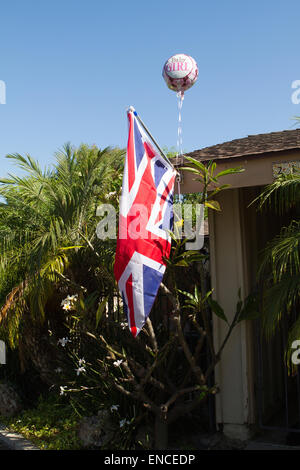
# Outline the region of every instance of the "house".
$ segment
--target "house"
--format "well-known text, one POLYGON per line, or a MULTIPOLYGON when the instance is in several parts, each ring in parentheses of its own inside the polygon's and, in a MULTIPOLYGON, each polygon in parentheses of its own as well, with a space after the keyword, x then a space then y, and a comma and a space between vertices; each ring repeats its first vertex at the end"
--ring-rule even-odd
MULTIPOLYGON (((235 167, 242 167, 245 171, 239 174, 227 175, 222 179, 222 183, 230 183, 230 187, 219 194, 218 200, 221 206, 221 212, 211 211, 209 215, 209 232, 211 259, 211 281, 215 297, 222 306, 228 318, 233 318, 236 310, 239 288, 243 299, 257 286, 257 270, 259 254, 267 242, 277 233, 284 221, 270 212, 259 213, 254 205, 249 205, 258 195, 262 187, 272 183, 277 174, 283 171, 290 171, 291 166, 300 167, 300 129, 254 135, 194 151, 187 155, 203 162, 214 160, 217 164, 216 172, 235 167)), ((249 439, 251 426, 260 424, 266 427, 272 427, 271 420, 277 413, 281 416, 273 425, 288 430, 293 426, 293 420, 299 419, 300 407, 289 397, 290 383, 286 373, 282 353, 282 342, 280 338, 275 339, 269 344, 262 339, 259 325, 252 321, 244 321, 237 326, 223 352, 223 357, 216 370, 216 381, 220 387, 220 392, 216 398, 216 422, 227 436, 234 438, 249 439)), ((193 179, 193 175, 185 172, 181 189, 182 193, 201 192, 201 184, 193 179)), ((225 322, 214 316, 214 339, 216 347, 221 344, 228 328, 225 322)), ((299 380, 297 377, 296 392, 296 402, 300 395, 299 380)))

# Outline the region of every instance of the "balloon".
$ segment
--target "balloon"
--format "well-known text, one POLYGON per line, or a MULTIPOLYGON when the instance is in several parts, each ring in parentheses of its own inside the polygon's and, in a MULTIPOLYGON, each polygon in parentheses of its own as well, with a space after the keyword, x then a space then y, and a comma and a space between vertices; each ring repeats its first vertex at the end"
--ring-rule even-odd
POLYGON ((194 85, 198 77, 198 69, 197 65, 195 61, 192 57, 185 54, 176 54, 168 59, 164 65, 162 74, 165 81, 167 85, 170 89, 174 91, 183 93, 194 85))

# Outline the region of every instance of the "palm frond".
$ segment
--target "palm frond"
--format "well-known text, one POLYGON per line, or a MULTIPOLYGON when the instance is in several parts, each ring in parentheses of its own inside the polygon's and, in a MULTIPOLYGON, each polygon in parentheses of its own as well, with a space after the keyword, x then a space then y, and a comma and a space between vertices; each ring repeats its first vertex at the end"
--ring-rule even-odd
POLYGON ((284 214, 300 202, 300 171, 296 171, 289 174, 282 174, 277 177, 272 184, 265 187, 261 193, 251 204, 257 204, 260 211, 265 208, 270 210, 271 208, 280 214, 284 214))
POLYGON ((300 274, 292 277, 288 276, 282 277, 280 281, 275 284, 270 286, 264 291, 262 321, 263 327, 266 337, 270 338, 275 332, 278 327, 280 322, 284 315, 289 315, 297 305, 300 293, 300 274))
POLYGON ((293 276, 300 272, 300 221, 292 221, 289 226, 282 228, 279 235, 275 237, 269 242, 264 250, 259 270, 259 275, 263 276, 270 268, 273 275, 274 282, 280 281, 283 276, 287 274, 293 276))
MULTIPOLYGON (((56 293, 58 285, 85 293, 86 287, 82 285, 80 277, 87 278, 91 269, 95 269, 95 278, 103 290, 113 281, 96 270, 95 258, 85 240, 93 240, 97 223, 96 212, 97 205, 105 199, 107 193, 120 191, 124 158, 124 150, 107 148, 100 150, 95 146, 82 145, 76 149, 68 143, 56 155, 56 165, 51 169, 42 171, 38 163, 29 155, 23 156, 19 154, 8 155, 25 173, 21 176, 10 175, 0 181, 0 195, 5 199, 0 204, 0 304, 2 308, 0 315, 1 335, 5 329, 11 343, 16 343, 19 336, 22 321, 43 321, 47 315, 47 301, 56 293), (80 278, 77 284, 76 275, 80 278), (83 232, 86 238, 82 238, 83 232)), ((114 251, 114 242, 95 240, 96 251, 101 253, 101 260, 106 269, 110 270, 114 251)))

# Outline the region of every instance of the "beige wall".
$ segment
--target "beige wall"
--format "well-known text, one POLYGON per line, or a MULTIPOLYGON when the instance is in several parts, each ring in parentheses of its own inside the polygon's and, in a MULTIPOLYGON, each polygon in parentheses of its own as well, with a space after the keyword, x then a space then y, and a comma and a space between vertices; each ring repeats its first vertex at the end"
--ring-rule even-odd
MULTIPOLYGON (((240 209, 241 198, 239 189, 231 189, 220 194, 219 199, 222 209, 221 213, 211 212, 209 218, 212 286, 214 290, 214 296, 223 308, 229 321, 235 316, 239 288, 243 299, 248 294, 249 288, 245 250, 243 236, 243 222, 240 209)), ((248 333, 246 323, 242 322, 235 329, 223 352, 222 359, 216 370, 216 381, 220 387, 220 392, 216 398, 216 413, 217 423, 224 424, 224 432, 232 437, 247 438, 248 434, 247 429, 242 426, 254 420, 251 411, 253 407, 251 401, 253 397, 250 385, 249 374, 251 374, 251 337, 248 333)), ((214 315, 214 338, 216 350, 219 348, 228 330, 226 323, 214 315)))
MULTIPOLYGON (((269 184, 273 181, 273 171, 272 167, 274 163, 296 161, 300 161, 300 151, 278 152, 266 155, 259 155, 245 158, 237 157, 238 158, 216 160, 217 166, 215 173, 222 171, 229 168, 242 167, 245 171, 239 174, 226 176, 222 178, 222 184, 230 184, 234 188, 238 188, 256 186, 261 186, 269 184)), ((189 193, 198 192, 202 189, 200 183, 194 180, 194 175, 184 172, 181 188, 181 193, 189 193)))

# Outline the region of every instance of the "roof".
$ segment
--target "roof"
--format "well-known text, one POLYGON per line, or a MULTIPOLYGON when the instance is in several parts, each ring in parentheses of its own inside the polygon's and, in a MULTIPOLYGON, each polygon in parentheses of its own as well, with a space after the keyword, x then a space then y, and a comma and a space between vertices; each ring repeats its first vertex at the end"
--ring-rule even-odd
POLYGON ((187 156, 201 160, 225 159, 238 157, 259 155, 264 153, 277 152, 295 149, 300 149, 300 129, 295 129, 293 130, 286 130, 278 132, 273 132, 264 134, 250 135, 244 138, 237 139, 227 142, 208 147, 188 153, 187 156))

